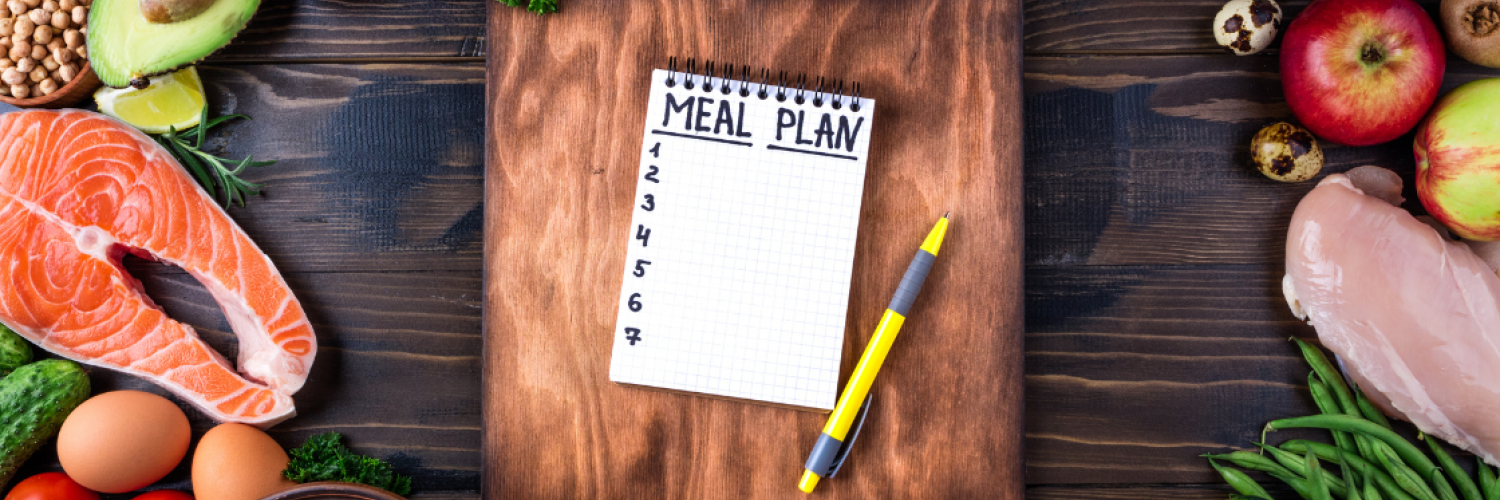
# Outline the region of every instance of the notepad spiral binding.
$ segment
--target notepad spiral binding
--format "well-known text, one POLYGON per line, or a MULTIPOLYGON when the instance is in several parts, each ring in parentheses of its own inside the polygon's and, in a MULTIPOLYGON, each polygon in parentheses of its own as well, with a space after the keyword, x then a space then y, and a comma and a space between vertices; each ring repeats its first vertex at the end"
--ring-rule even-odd
MULTIPOLYGON (((717 90, 726 96, 735 90, 743 97, 749 97, 753 88, 757 97, 763 100, 772 97, 771 90, 778 102, 785 102, 791 92, 791 98, 798 106, 807 103, 807 73, 797 74, 794 88, 787 71, 779 71, 775 83, 770 83, 771 71, 765 68, 760 69, 759 84, 751 80, 751 66, 742 64, 739 79, 734 81, 734 64, 723 64, 719 77, 715 75, 715 62, 705 61, 701 75, 697 70, 695 58, 686 59, 683 72, 678 70, 678 59, 670 56, 668 66, 668 76, 665 83, 668 88, 676 86, 680 75, 684 89, 691 90, 699 86, 706 92, 716 91, 715 79, 719 81, 717 90), (731 83, 737 84, 737 89, 731 89, 731 83)), ((860 109, 861 88, 859 82, 852 82, 852 95, 844 95, 844 80, 828 80, 818 75, 812 94, 811 104, 815 107, 820 107, 826 102, 835 110, 841 109, 845 97, 850 100, 849 108, 857 113, 860 109)))

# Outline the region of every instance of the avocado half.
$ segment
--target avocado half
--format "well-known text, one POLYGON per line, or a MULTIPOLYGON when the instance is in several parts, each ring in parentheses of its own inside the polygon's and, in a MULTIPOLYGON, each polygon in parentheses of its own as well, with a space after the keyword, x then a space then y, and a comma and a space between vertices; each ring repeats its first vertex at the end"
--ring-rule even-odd
POLYGON ((244 28, 258 7, 259 0, 216 0, 200 13, 188 19, 170 23, 150 23, 142 13, 139 0, 95 0, 90 9, 88 24, 87 49, 91 67, 104 84, 116 88, 131 86, 144 89, 149 83, 147 77, 168 73, 201 60, 225 45, 244 28))

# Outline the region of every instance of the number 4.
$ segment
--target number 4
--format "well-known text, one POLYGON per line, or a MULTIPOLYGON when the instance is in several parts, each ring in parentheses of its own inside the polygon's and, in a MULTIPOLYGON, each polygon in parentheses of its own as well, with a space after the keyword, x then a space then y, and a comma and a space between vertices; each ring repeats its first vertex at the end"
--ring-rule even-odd
POLYGON ((642 246, 645 247, 648 245, 648 241, 651 231, 651 230, 644 227, 644 225, 638 225, 638 230, 636 234, 635 238, 642 241, 642 246))

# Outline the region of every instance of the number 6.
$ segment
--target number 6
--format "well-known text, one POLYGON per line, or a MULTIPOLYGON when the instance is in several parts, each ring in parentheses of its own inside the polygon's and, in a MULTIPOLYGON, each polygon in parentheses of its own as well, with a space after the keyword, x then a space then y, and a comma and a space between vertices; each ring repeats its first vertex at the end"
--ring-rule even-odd
POLYGON ((628 307, 634 312, 640 311, 642 307, 642 303, 637 300, 641 295, 640 293, 635 293, 630 296, 628 303, 628 307))

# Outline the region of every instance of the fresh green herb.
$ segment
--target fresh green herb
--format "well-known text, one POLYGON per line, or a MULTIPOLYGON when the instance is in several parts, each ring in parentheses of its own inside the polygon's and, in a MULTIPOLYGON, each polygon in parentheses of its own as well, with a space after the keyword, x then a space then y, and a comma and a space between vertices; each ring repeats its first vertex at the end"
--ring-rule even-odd
POLYGON ((389 464, 377 459, 355 454, 341 442, 341 435, 335 432, 311 436, 302 446, 288 452, 291 459, 283 474, 287 479, 299 483, 322 481, 339 481, 365 484, 387 490, 398 495, 407 496, 411 489, 411 478, 404 476, 396 475, 389 464))
POLYGON ((218 157, 200 150, 209 129, 232 119, 249 117, 242 115, 229 115, 208 119, 206 106, 198 125, 189 131, 177 131, 174 126, 167 133, 156 136, 156 140, 169 150, 186 169, 191 173, 210 195, 228 206, 238 201, 242 207, 248 195, 260 193, 261 185, 242 180, 239 176, 248 167, 262 167, 272 164, 276 161, 254 161, 249 157, 236 161, 218 157))
POLYGON ((556 12, 558 8, 558 0, 497 0, 502 4, 513 7, 525 7, 528 11, 537 13, 538 15, 556 12))

